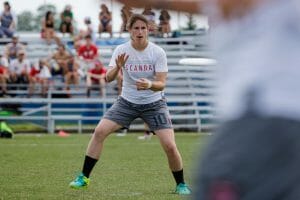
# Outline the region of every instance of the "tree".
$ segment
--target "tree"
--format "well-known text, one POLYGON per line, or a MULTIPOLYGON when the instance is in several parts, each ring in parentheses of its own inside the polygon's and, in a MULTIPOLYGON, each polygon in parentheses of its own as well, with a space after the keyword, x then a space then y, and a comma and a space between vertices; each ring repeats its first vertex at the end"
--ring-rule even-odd
POLYGON ((35 18, 33 13, 29 11, 24 11, 18 15, 17 18, 18 19, 17 22, 17 30, 20 31, 34 31, 35 29, 34 30, 35 25, 36 21, 35 23, 35 18))

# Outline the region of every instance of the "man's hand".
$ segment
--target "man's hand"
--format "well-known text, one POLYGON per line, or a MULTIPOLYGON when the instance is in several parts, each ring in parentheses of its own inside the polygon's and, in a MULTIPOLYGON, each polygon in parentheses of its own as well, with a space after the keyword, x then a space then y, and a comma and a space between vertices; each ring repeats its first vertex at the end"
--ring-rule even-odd
POLYGON ((125 53, 118 55, 118 56, 115 61, 116 63, 117 68, 120 69, 124 66, 127 61, 129 57, 130 56, 126 55, 126 53, 125 53))
POLYGON ((137 80, 136 84, 137 88, 137 90, 146 90, 151 88, 152 86, 152 82, 150 80, 143 78, 139 78, 141 79, 137 80))

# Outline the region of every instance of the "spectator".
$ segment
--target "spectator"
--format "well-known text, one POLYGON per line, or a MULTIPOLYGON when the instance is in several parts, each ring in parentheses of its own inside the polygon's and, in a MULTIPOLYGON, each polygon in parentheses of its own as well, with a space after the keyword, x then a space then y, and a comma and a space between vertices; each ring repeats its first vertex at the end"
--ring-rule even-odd
POLYGON ((16 84, 28 84, 29 78, 29 74, 31 69, 29 61, 25 58, 25 51, 18 51, 17 59, 12 60, 9 66, 9 74, 11 83, 16 84))
POLYGON ((170 21, 170 16, 167 10, 163 9, 162 11, 161 9, 161 13, 159 19, 160 20, 159 27, 159 31, 163 37, 168 37, 170 32, 171 32, 170 21))
POLYGON ((73 56, 68 60, 67 65, 67 71, 64 77, 65 77, 65 82, 66 90, 69 91, 70 89, 70 85, 73 84, 76 86, 79 84, 80 76, 79 71, 78 73, 79 67, 79 65, 75 58, 73 56))
POLYGON ((58 37, 56 36, 54 28, 54 13, 53 15, 52 11, 47 11, 45 17, 42 21, 42 38, 45 38, 48 45, 52 44, 51 43, 51 40, 54 39, 57 44, 60 44, 60 41, 58 37))
POLYGON ((51 74, 49 69, 49 65, 45 59, 40 59, 37 67, 33 65, 31 68, 29 75, 29 97, 31 97, 33 95, 36 83, 40 83, 41 85, 41 96, 43 97, 47 97, 47 93, 49 85, 50 77, 51 79, 51 74))
POLYGON ((55 76, 56 75, 64 75, 68 72, 68 68, 67 64, 69 60, 71 57, 70 53, 66 50, 65 45, 61 44, 57 46, 59 47, 58 48, 57 50, 51 57, 52 60, 53 58, 53 62, 51 62, 51 74, 55 76))
POLYGON ((94 65, 95 67, 89 70, 87 74, 87 93, 87 97, 90 97, 90 93, 93 85, 99 86, 100 93, 103 98, 106 94, 105 85, 106 84, 105 79, 106 70, 102 63, 98 60, 97 60, 94 65))
POLYGON ((155 34, 156 36, 157 30, 157 26, 155 22, 155 12, 153 12, 151 7, 150 6, 146 6, 143 12, 142 11, 142 15, 144 15, 148 21, 149 23, 149 33, 151 34, 155 34))
POLYGON ((110 35, 111 38, 112 36, 112 24, 111 26, 112 15, 110 11, 109 11, 107 6, 105 4, 101 4, 101 12, 99 14, 99 27, 98 31, 100 35, 104 32, 108 32, 110 35))
POLYGON ((123 6, 121 10, 121 14, 122 22, 120 32, 120 37, 123 32, 128 32, 126 25, 127 27, 127 23, 129 19, 133 13, 132 12, 132 8, 127 6, 123 6))
POLYGON ((65 9, 64 10, 61 14, 61 20, 60 29, 61 33, 70 33, 72 36, 74 32, 73 23, 73 14, 71 5, 66 5, 65 9))
POLYGON ((98 51, 97 47, 92 41, 91 35, 87 35, 85 38, 85 41, 86 43, 80 47, 78 51, 78 55, 80 60, 80 65, 81 69, 79 69, 83 72, 82 75, 85 76, 87 71, 88 71, 93 67, 95 62, 98 58, 98 51))
POLYGON ((96 38, 92 22, 90 18, 91 17, 85 17, 84 22, 86 29, 84 30, 80 30, 79 34, 75 37, 74 42, 74 48, 78 51, 80 47, 84 44, 85 37, 89 35, 90 36, 91 36, 92 41, 96 42, 96 38))
POLYGON ((1 93, 0 95, 5 97, 7 92, 7 82, 9 78, 8 67, 8 61, 6 57, 1 54, 0 55, 0 79, 1 93))
POLYGON ((6 2, 8 1, 4 2, 4 10, 0 15, 0 20, 1 24, 0 29, 0 37, 4 37, 5 36, 11 38, 13 35, 15 31, 16 27, 16 23, 17 19, 15 13, 14 14, 11 10, 11 7, 9 3, 10 2, 6 2))
POLYGON ((94 28, 90 17, 85 17, 84 22, 84 23, 86 26, 86 31, 84 32, 84 36, 90 35, 93 42, 94 40, 95 42, 96 38, 94 28))
POLYGON ((4 56, 9 60, 7 61, 10 61, 17 58, 18 51, 25 51, 25 46, 21 43, 19 41, 19 37, 17 35, 13 35, 12 37, 12 41, 5 46, 5 52, 4 56))

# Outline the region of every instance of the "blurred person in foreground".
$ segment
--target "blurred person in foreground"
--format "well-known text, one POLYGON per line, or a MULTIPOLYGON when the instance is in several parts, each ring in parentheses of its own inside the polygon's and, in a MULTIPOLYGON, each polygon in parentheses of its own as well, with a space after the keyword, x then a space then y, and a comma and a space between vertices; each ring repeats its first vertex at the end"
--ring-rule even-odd
POLYGON ((166 83, 166 79, 168 70, 166 54, 162 48, 148 41, 149 27, 148 21, 143 15, 133 14, 129 20, 127 26, 131 36, 131 40, 117 47, 114 52, 105 78, 109 82, 115 80, 120 70, 123 69, 123 86, 121 94, 113 105, 105 114, 95 129, 94 133, 89 143, 86 154, 82 172, 75 180, 70 183, 70 188, 79 189, 87 187, 90 181, 89 176, 96 163, 99 159, 102 152, 105 139, 113 132, 123 127, 128 128, 133 120, 140 117, 148 124, 150 129, 155 132, 168 159, 169 167, 174 177, 176 184, 175 194, 184 195, 190 194, 190 189, 185 183, 183 173, 183 164, 181 156, 176 146, 174 133, 167 104, 163 93, 166 83))
MULTIPOLYGON (((221 123, 216 132, 212 137, 201 159, 195 186, 194 199, 209 200, 292 200, 300 199, 300 153, 299 133, 300 129, 300 90, 298 89, 300 81, 299 56, 300 48, 299 44, 300 38, 300 2, 295 0, 208 0, 201 2, 194 2, 201 9, 209 15, 211 22, 211 40, 219 66, 218 110, 221 123)), ((163 4, 166 8, 180 10, 179 2, 173 1, 169 4, 163 4)), ((129 6, 135 3, 131 0, 129 6)), ((181 6, 185 9, 189 6, 181 6)), ((194 8, 190 8, 195 12, 194 8)))

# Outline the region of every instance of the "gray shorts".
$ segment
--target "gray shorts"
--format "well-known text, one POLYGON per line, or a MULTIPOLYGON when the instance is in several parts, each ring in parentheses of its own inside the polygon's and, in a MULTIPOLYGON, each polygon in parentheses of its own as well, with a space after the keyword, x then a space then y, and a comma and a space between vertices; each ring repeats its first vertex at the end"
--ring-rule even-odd
POLYGON ((149 127, 150 131, 154 131, 158 130, 163 129, 173 128, 168 108, 167 107, 166 100, 162 99, 152 103, 146 104, 135 104, 130 102, 119 96, 115 103, 113 105, 105 114, 103 118, 108 119, 115 122, 120 125, 128 129, 132 121, 137 118, 141 118, 149 127))

